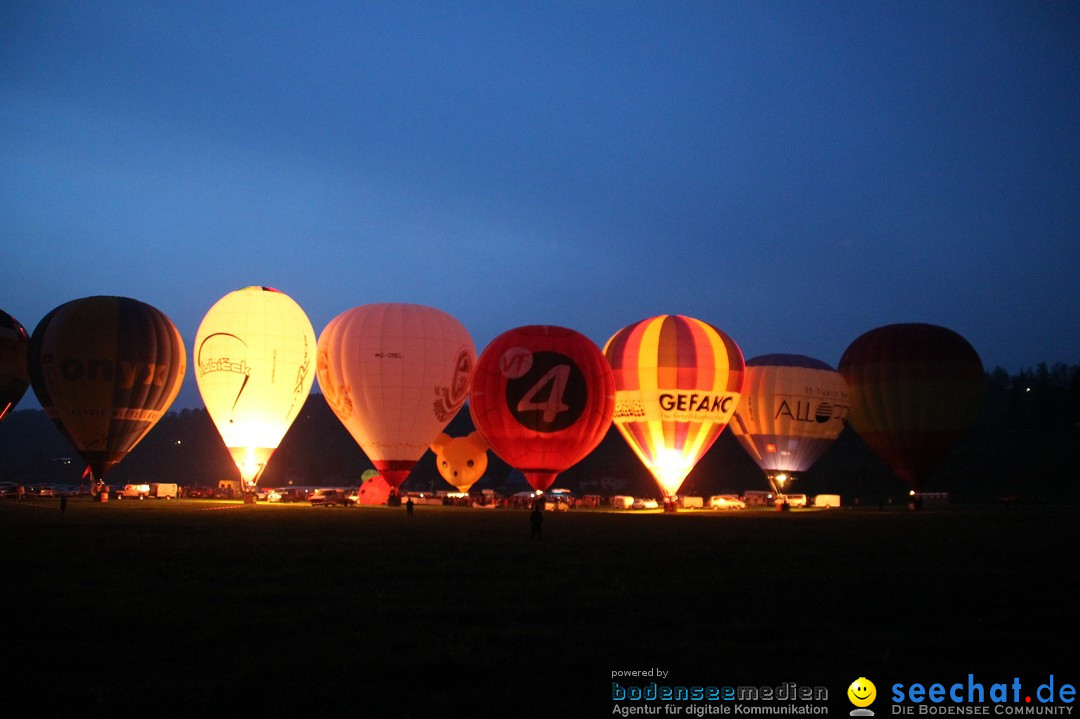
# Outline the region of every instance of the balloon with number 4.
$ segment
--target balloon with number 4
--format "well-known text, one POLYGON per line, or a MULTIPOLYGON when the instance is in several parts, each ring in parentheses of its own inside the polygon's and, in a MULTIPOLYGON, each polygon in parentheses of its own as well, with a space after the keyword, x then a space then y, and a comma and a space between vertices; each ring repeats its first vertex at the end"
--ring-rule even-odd
POLYGON ((610 427, 614 405, 615 387, 612 372, 598 347, 585 336, 571 329, 546 324, 513 328, 494 339, 478 358, 469 400, 470 412, 475 426, 494 452, 512 467, 521 471, 534 489, 542 491, 550 487, 558 474, 582 460, 601 442, 610 427))

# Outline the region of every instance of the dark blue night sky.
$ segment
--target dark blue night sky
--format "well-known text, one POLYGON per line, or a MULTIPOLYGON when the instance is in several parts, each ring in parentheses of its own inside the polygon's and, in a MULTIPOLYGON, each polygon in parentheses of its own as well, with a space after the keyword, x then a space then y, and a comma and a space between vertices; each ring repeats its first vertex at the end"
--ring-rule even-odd
MULTIPOLYGON (((435 305, 461 319, 481 349, 502 331, 527 323, 561 324, 583 332, 599 344, 624 325, 660 313, 690 314, 724 329, 749 357, 775 352, 808 354, 834 365, 854 337, 881 324, 909 321, 942 323, 969 338, 988 368, 1080 361, 1080 131, 1080 3, 1062 1, 974 2, 46 2, 0 3, 0 306, 32 330, 49 309, 77 297, 104 293, 136 297, 167 312, 190 345, 202 316, 219 297, 244 285, 274 285, 305 307, 317 334, 344 309, 371 302, 401 301, 435 305)), ((179 405, 200 404, 190 375, 179 405)))

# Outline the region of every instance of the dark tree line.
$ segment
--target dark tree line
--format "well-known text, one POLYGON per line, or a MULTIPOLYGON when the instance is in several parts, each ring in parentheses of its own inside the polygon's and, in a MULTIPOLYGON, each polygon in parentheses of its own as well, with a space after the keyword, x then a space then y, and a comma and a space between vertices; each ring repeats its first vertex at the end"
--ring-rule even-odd
MULTIPOLYGON (((981 421, 927 482, 926 490, 948 490, 961 501, 990 502, 1005 496, 1034 501, 1080 501, 1080 368, 1061 364, 1043 365, 1011 375, 1000 367, 988 373, 981 421)), ((237 472, 206 410, 186 409, 168 413, 107 479, 111 483, 156 481, 215 486, 219 480, 237 478, 237 472)), ((312 394, 260 481, 261 486, 305 485, 356 485, 371 464, 319 394, 312 394)), ((78 483, 84 466, 58 429, 38 409, 12 412, 0 425, 0 480, 26 483, 78 483)), ((849 428, 792 491, 808 493, 829 492, 869 502, 901 498, 907 489, 849 428)), ((613 427, 603 442, 584 461, 560 475, 559 484, 581 492, 657 495, 654 481, 613 427)), ((725 431, 685 481, 682 494, 703 495, 769 488, 762 473, 741 448, 730 431, 725 431)), ((478 487, 510 490, 524 487, 523 478, 492 453, 489 468, 478 487)), ((449 489, 438 474, 432 453, 424 453, 406 487, 415 489, 449 489)), ((456 437, 473 430, 467 409, 456 416, 446 431, 456 437)))
POLYGON ((1051 366, 1041 362, 1034 370, 1025 370, 1010 376, 1007 371, 999 367, 988 373, 984 403, 983 422, 991 427, 1016 430, 1075 431, 1080 425, 1080 365, 1068 365, 1057 363, 1051 366))

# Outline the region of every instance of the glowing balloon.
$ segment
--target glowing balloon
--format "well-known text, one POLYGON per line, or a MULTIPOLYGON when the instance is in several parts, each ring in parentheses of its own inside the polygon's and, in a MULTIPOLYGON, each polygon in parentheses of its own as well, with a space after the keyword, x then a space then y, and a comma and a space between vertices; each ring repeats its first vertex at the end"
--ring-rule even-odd
POLYGON ((961 439, 978 418, 984 389, 984 370, 977 352, 964 338, 952 330, 931 324, 913 323, 883 326, 861 335, 844 352, 838 368, 848 384, 852 407, 849 421, 862 439, 897 475, 916 490, 961 439))
POLYGON ((197 331, 194 347, 197 385, 207 409, 240 472, 245 492, 251 492, 275 450, 305 403, 314 380, 313 366, 316 344, 313 327, 301 307, 287 295, 271 288, 252 286, 231 292, 217 301, 204 316, 197 331))
POLYGON ((431 445, 431 449, 436 455, 436 465, 441 476, 460 492, 468 492, 471 486, 482 477, 488 465, 488 445, 479 432, 473 432, 464 437, 453 437, 441 432, 431 445))
POLYGON ((391 494, 392 488, 379 474, 375 473, 371 476, 366 478, 362 477, 363 481, 357 493, 356 504, 365 506, 386 504, 391 494))
POLYGON ((742 397, 730 426, 741 445, 768 476, 779 484, 782 492, 783 483, 797 473, 806 471, 821 457, 843 431, 850 406, 846 384, 842 376, 826 363, 806 356, 787 354, 772 354, 756 357, 746 362, 742 397))
POLYGON ((617 392, 614 422, 625 439, 654 477, 667 499, 674 498, 687 475, 719 436, 738 406, 743 383, 744 361, 739 347, 725 333, 702 321, 679 315, 661 315, 624 327, 609 340, 604 351, 614 371, 617 392))
POLYGON ((14 317, 0 310, 0 421, 20 401, 30 383, 27 365, 29 338, 25 329, 14 317))
POLYGON ((440 309, 408 303, 379 303, 352 308, 334 318, 320 335, 318 345, 318 378, 328 404, 390 486, 396 489, 408 476, 416 462, 461 407, 467 395, 475 356, 474 344, 467 330, 453 317, 440 309))
POLYGON ((521 471, 534 489, 542 491, 551 486, 556 476, 582 459, 601 442, 611 424, 615 389, 611 369, 594 343, 582 334, 567 328, 543 325, 512 329, 495 338, 478 359, 468 406, 475 425, 494 452, 511 466, 521 471))
POLYGON ((186 356, 182 336, 166 315, 150 305, 129 298, 97 296, 70 301, 54 309, 42 319, 31 336, 28 359, 32 386, 43 408, 89 466, 94 478, 101 481, 112 467, 121 461, 161 418, 178 394, 186 368, 186 356))

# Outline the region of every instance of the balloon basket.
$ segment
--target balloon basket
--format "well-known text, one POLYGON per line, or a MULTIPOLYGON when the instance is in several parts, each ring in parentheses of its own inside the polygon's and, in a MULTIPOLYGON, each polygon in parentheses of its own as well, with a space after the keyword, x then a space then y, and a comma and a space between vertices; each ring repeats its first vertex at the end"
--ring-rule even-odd
POLYGON ((109 498, 109 493, 106 491, 99 491, 96 497, 96 501, 101 502, 108 502, 109 498))
POLYGON ((256 504, 256 494, 253 492, 245 492, 243 495, 243 504, 256 504))

